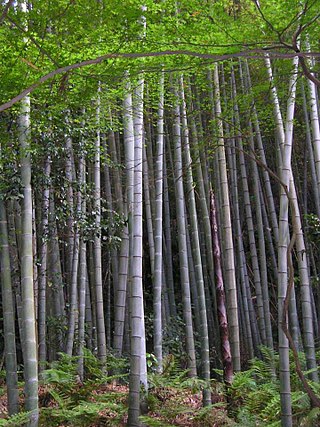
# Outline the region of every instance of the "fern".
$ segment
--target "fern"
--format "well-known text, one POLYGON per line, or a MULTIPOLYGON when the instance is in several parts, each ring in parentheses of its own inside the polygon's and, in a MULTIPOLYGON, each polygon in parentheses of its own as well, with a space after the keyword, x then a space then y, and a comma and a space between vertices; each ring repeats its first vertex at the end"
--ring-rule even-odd
MULTIPOLYGON (((253 359, 250 364, 250 369, 235 375, 234 381, 229 390, 232 401, 238 406, 236 417, 238 422, 237 426, 249 426, 254 425, 261 426, 276 427, 280 425, 281 412, 280 395, 280 387, 279 380, 275 378, 274 373, 278 371, 279 365, 279 356, 272 350, 262 347, 261 351, 263 359, 253 359)), ((301 425, 302 420, 308 427, 308 415, 311 420, 317 419, 320 411, 310 411, 310 404, 309 399, 303 388, 299 379, 296 373, 292 355, 290 355, 291 365, 291 385, 292 411, 295 425, 301 425)), ((309 382, 315 393, 319 394, 320 390, 319 384, 313 383, 309 382)), ((305 356, 301 353, 299 357, 303 366, 305 362, 305 356)))
POLYGON ((247 407, 243 407, 241 408, 240 408, 238 413, 237 416, 237 422, 236 426, 239 427, 257 427, 258 424, 257 423, 256 416, 249 411, 247 407))
POLYGON ((259 414, 259 418, 263 420, 264 421, 276 421, 280 419, 281 410, 280 407, 280 394, 278 393, 272 396, 270 396, 269 400, 266 400, 265 403, 264 407, 259 414))
POLYGON ((93 424, 99 417, 99 412, 105 408, 105 404, 99 404, 91 402, 82 402, 82 403, 70 409, 66 408, 44 408, 41 413, 41 418, 40 425, 53 427, 58 426, 62 424, 70 426, 89 426, 93 424))
POLYGON ((63 409, 67 409, 71 404, 71 400, 69 395, 60 391, 53 389, 52 389, 48 391, 52 397, 59 406, 59 408, 63 409))
POLYGON ((59 359, 56 361, 52 362, 51 367, 60 371, 76 376, 77 372, 77 365, 76 363, 78 359, 79 358, 75 356, 71 356, 65 353, 60 352, 59 354, 58 352, 59 359))
POLYGON ((174 425, 175 424, 170 424, 161 420, 156 419, 150 416, 140 416, 139 419, 141 422, 149 427, 173 427, 174 425))
POLYGON ((272 366, 269 366, 269 363, 266 363, 265 360, 257 359, 253 359, 251 362, 251 373, 253 374, 257 381, 262 382, 264 382, 273 381, 274 377, 274 371, 272 366))
POLYGON ((117 404, 120 406, 121 404, 125 404, 127 399, 127 393, 125 392, 117 392, 114 391, 110 392, 104 392, 103 394, 97 395, 95 397, 95 401, 100 402, 106 402, 108 406, 110 405, 117 404))
POLYGON ((272 349, 266 346, 261 345, 259 348, 261 352, 263 359, 267 367, 268 366, 270 370, 271 371, 275 368, 277 371, 279 368, 279 355, 272 349))
POLYGON ((245 395, 246 397, 251 391, 256 390, 257 386, 256 382, 254 378, 252 370, 247 371, 239 372, 234 375, 234 378, 232 383, 228 390, 230 397, 233 402, 239 401, 241 404, 245 395))
MULTIPOLYGON (((260 414, 270 402, 272 402, 274 398, 278 399, 279 395, 279 390, 272 381, 271 383, 264 383, 259 386, 255 389, 251 391, 248 395, 244 397, 244 402, 250 412, 260 414)), ((278 407, 280 410, 280 399, 276 402, 279 404, 278 407)))
POLYGON ((183 369, 178 365, 176 360, 173 355, 169 355, 164 359, 163 368, 163 372, 160 374, 155 372, 151 372, 148 377, 150 388, 167 388, 190 389, 195 393, 200 391, 209 386, 206 382, 196 377, 189 377, 189 370, 183 369))
POLYGON ((113 353, 108 353, 106 361, 106 366, 109 372, 113 374, 117 373, 121 373, 128 372, 129 370, 129 363, 128 359, 123 358, 119 358, 119 357, 112 354, 113 353))
POLYGON ((168 420, 172 419, 173 420, 179 416, 183 415, 187 415, 192 416, 194 412, 193 408, 190 408, 189 406, 182 403, 181 400, 177 399, 176 401, 172 400, 168 400, 165 405, 161 406, 158 411, 159 415, 165 419, 168 420))
POLYGON ((64 407, 54 408, 43 408, 41 414, 40 425, 44 427, 54 427, 62 425, 82 427, 87 426, 89 427, 98 422, 104 425, 118 425, 123 417, 126 410, 125 406, 118 403, 105 401, 101 402, 84 401, 71 408, 64 407))
POLYGON ((6 419, 1 419, 0 417, 0 427, 20 427, 26 424, 29 418, 30 414, 30 412, 21 412, 17 414, 11 416, 6 419))
MULTIPOLYGON (((86 350, 84 352, 85 380, 82 384, 78 379, 77 372, 78 357, 71 357, 61 353, 59 356, 59 360, 53 363, 50 368, 43 372, 43 380, 47 385, 47 391, 55 403, 54 407, 42 408, 41 415, 41 425, 46 426, 58 426, 62 424, 68 426, 90 426, 104 418, 107 425, 118 425, 123 417, 126 410, 126 393, 117 393, 107 389, 106 384, 113 382, 116 379, 125 378, 127 374, 108 376, 104 374, 106 368, 90 351, 86 350), (94 392, 100 388, 104 390, 104 394, 100 395, 94 392)), ((113 357, 111 357, 112 363, 114 363, 113 357)), ((123 364, 121 360, 119 365, 123 364)))
POLYGON ((226 405, 223 401, 215 404, 209 405, 205 407, 200 408, 191 419, 193 421, 198 425, 202 427, 210 427, 214 425, 225 426, 232 426, 235 424, 234 421, 229 418, 225 410, 226 405))
POLYGON ((320 408, 314 408, 310 410, 307 415, 303 417, 300 423, 300 427, 314 427, 318 425, 320 425, 320 408))
POLYGON ((42 377, 43 381, 48 384, 64 384, 73 383, 75 380, 75 374, 71 372, 67 372, 64 370, 59 369, 55 368, 51 368, 44 371, 43 370, 42 377))

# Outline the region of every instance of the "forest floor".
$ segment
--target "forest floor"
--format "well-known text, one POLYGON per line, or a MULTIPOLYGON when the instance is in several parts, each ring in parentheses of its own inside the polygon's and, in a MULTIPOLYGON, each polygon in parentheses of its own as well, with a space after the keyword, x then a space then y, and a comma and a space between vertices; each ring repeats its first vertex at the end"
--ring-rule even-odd
MULTIPOLYGON (((200 427, 208 426, 213 427, 231 426, 235 423, 227 416, 226 405, 222 396, 218 394, 212 396, 213 405, 205 411, 202 405, 202 397, 200 392, 195 393, 190 389, 177 389, 170 387, 161 387, 152 389, 149 409, 145 415, 148 419, 144 421, 146 426, 169 427, 167 426, 200 427)), ((45 421, 43 418, 39 425, 46 427, 71 427, 86 426, 90 427, 113 426, 125 427, 127 418, 126 410, 128 395, 128 387, 114 383, 102 385, 92 391, 86 400, 89 408, 91 404, 103 401, 104 397, 114 395, 118 404, 123 404, 124 411, 122 415, 118 413, 116 409, 110 409, 110 405, 106 403, 105 408, 101 407, 95 416, 91 417, 91 421, 87 418, 87 414, 79 418, 76 416, 72 419, 70 414, 63 409, 59 412, 60 403, 54 398, 49 386, 41 386, 39 389, 39 400, 41 412, 46 412, 45 421), (65 422, 54 413, 61 413, 65 412, 65 422)), ((5 393, 0 393, 0 425, 17 426, 24 424, 15 423, 1 424, 7 416, 7 398, 5 393)), ((23 392, 21 388, 21 407, 23 404, 23 392)), ((79 393, 81 396, 81 384, 79 384, 79 393)))

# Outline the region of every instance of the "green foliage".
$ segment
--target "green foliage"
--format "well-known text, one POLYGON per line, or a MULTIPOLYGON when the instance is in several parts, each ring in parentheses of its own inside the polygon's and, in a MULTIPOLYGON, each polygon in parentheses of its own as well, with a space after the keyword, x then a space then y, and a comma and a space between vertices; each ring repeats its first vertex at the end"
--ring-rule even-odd
POLYGON ((21 412, 19 413, 14 415, 6 419, 1 419, 0 417, 0 427, 20 427, 24 425, 28 421, 30 413, 28 412, 21 412))
MULTIPOLYGON (((239 426, 247 427, 256 426, 280 426, 280 418, 281 414, 280 405, 280 387, 279 380, 277 376, 279 365, 279 358, 277 354, 269 349, 262 347, 261 351, 264 357, 263 359, 253 359, 250 367, 247 371, 236 373, 232 384, 229 389, 229 393, 235 416, 239 426)), ((311 410, 309 399, 295 371, 294 363, 291 355, 291 380, 292 390, 291 394, 292 402, 292 409, 295 425, 304 425, 300 423, 308 425, 309 419, 316 420, 320 412, 311 410)), ((311 387, 317 392, 319 392, 319 388, 318 384, 310 382, 311 387)), ((300 354, 299 356, 303 367, 304 361, 304 355, 300 354)))
POLYGON ((170 423, 165 422, 162 420, 156 419, 150 416, 140 416, 139 418, 141 422, 148 426, 149 427, 171 427, 175 425, 170 423))
POLYGON ((316 241, 314 242, 318 242, 320 237, 320 220, 317 215, 313 214, 304 214, 304 217, 307 222, 309 227, 308 232, 309 237, 313 238, 316 241))
MULTIPOLYGON (((45 427, 49 425, 52 427, 60 426, 61 424, 71 426, 90 426, 104 418, 108 418, 108 414, 115 412, 121 416, 123 416, 123 410, 120 404, 110 403, 107 401, 99 403, 88 401, 82 401, 76 406, 69 408, 62 407, 56 408, 44 408, 41 412, 41 418, 40 425, 45 427)), ((108 421, 103 425, 118 425, 119 421, 119 417, 114 417, 113 420, 108 421)))
POLYGON ((209 405, 205 407, 200 408, 195 415, 191 418, 197 425, 206 427, 205 426, 209 427, 213 425, 226 426, 230 426, 234 425, 234 421, 230 419, 227 415, 225 409, 225 405, 226 406, 224 402, 220 402, 215 404, 209 405))
POLYGON ((189 371, 181 368, 174 356, 170 354, 164 358, 163 363, 163 370, 162 374, 154 372, 149 373, 148 377, 149 385, 150 389, 155 388, 176 388, 182 390, 191 389, 195 393, 200 391, 206 386, 206 382, 198 378, 189 376, 189 371))
MULTIPOLYGON (((46 399, 53 403, 53 406, 42 408, 41 413, 41 421, 40 425, 56 427, 62 424, 70 426, 88 426, 92 425, 96 422, 103 419, 104 425, 118 425, 126 410, 126 393, 113 390, 111 383, 116 379, 123 378, 127 375, 123 375, 108 376, 104 374, 105 368, 101 363, 89 350, 84 349, 84 360, 85 380, 81 383, 77 375, 77 371, 78 357, 68 355, 61 353, 58 361, 54 362, 51 367, 43 372, 43 380, 47 388, 47 394, 46 399), (100 396, 97 391, 100 387, 104 392, 100 396)), ((107 361, 107 367, 115 369, 116 365, 114 356, 110 356, 107 361), (111 364, 108 366, 109 359, 111 364)), ((123 367, 124 363, 122 359, 118 359, 117 367, 123 367)))
POLYGON ((320 408, 312 408, 308 413, 308 414, 301 419, 300 427, 314 427, 320 424, 320 408))
MULTIPOLYGON (((140 417, 141 421, 151 427, 170 427, 178 424, 191 423, 193 427, 227 426, 250 427, 280 427, 280 390, 277 375, 279 367, 279 356, 268 348, 260 348, 264 360, 256 359, 251 361, 250 367, 247 371, 236 373, 232 384, 228 389, 228 405, 224 395, 225 391, 221 383, 211 383, 211 391, 217 403, 202 408, 202 390, 208 386, 204 380, 189 377, 189 372, 180 366, 177 358, 171 355, 164 358, 162 375, 151 370, 149 374, 149 390, 145 397, 149 412, 140 417)), ((78 358, 60 354, 59 360, 43 373, 46 394, 44 398, 40 396, 40 402, 48 401, 40 411, 40 426, 46 427, 71 426, 88 427, 96 424, 110 426, 120 425, 127 411, 127 396, 128 390, 126 386, 115 386, 114 379, 125 379, 126 375, 107 376, 103 373, 107 368, 113 372, 127 370, 127 361, 108 355, 107 366, 102 366, 98 359, 89 351, 85 350, 84 358, 85 370, 85 379, 82 384, 77 377, 77 368, 78 358)), ((291 372, 292 390, 292 402, 294 425, 305 427, 315 426, 320 420, 320 408, 311 409, 309 399, 302 387, 292 366, 291 372)), ((21 426, 29 414, 22 413, 17 416, 0 421, 0 427, 21 426)), ((309 382, 315 393, 320 394, 320 385, 309 382)), ((304 357, 300 355, 301 363, 304 364, 304 357)))
POLYGON ((176 358, 172 355, 168 355, 163 362, 163 373, 161 374, 152 371, 149 375, 149 389, 147 397, 148 408, 151 413, 150 415, 141 417, 141 420, 149 426, 169 426, 176 425, 177 420, 179 420, 179 425, 183 425, 183 420, 188 420, 188 424, 192 420, 194 426, 211 426, 218 421, 220 426, 226 425, 231 425, 232 421, 226 416, 226 404, 223 402, 203 408, 201 404, 202 396, 202 390, 208 387, 207 383, 200 379, 189 376, 189 371, 180 367, 176 358))
POLYGON ((128 372, 129 368, 129 364, 128 359, 124 358, 119 358, 119 357, 112 354, 113 353, 108 353, 106 363, 107 368, 109 372, 128 372))
POLYGON ((183 319, 179 316, 174 317, 176 318, 171 318, 167 324, 164 330, 163 337, 163 349, 164 353, 172 355, 179 360, 180 365, 186 365, 185 360, 188 356, 187 356, 185 351, 184 340, 183 338, 185 333, 183 328, 185 328, 183 319))
POLYGON ((157 369, 158 363, 157 359, 153 353, 146 353, 146 361, 148 369, 155 370, 157 369))

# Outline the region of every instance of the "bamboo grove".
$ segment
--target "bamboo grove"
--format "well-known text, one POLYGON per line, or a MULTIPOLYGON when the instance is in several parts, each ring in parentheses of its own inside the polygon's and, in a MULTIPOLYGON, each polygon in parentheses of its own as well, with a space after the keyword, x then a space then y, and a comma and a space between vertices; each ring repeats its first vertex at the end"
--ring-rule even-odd
MULTIPOLYGON (((38 383, 42 371, 62 353, 78 356, 79 381, 84 377, 84 348, 88 348, 104 363, 109 353, 130 359, 128 426, 138 426, 142 396, 148 389, 147 357, 153 356, 160 373, 167 355, 174 354, 191 375, 204 379, 203 405, 211 404, 210 382, 216 369, 224 369, 225 384, 231 384, 233 373, 246 368, 253 357, 262 357, 261 345, 279 352, 281 397, 281 425, 292 426, 289 350, 295 355, 295 365, 313 406, 319 407, 319 400, 307 381, 318 382, 317 361, 320 333, 319 253, 320 207, 320 140, 317 59, 310 55, 302 62, 314 79, 309 79, 298 58, 276 59, 267 51, 258 59, 243 58, 216 62, 182 57, 127 60, 119 58, 57 76, 0 114, 1 132, 0 238, 2 319, 0 349, 4 354, 10 415, 18 411, 18 371, 22 366, 25 385, 25 409, 30 412, 29 426, 38 426, 38 383), (305 365, 299 361, 299 353, 305 353, 305 365)), ((279 24, 285 19, 287 2, 277 6, 272 2, 233 1, 183 4, 168 1, 143 5, 135 2, 116 4, 90 1, 74 6, 72 2, 56 1, 49 12, 47 2, 2 5, 4 11, 1 36, 9 48, 1 48, 3 69, 12 74, 3 75, 2 102, 6 101, 49 70, 47 60, 57 67, 85 60, 77 46, 82 46, 84 55, 100 55, 102 45, 111 53, 113 48, 144 52, 158 50, 156 41, 181 44, 196 31, 199 16, 198 45, 208 28, 200 16, 215 11, 226 26, 219 41, 245 37, 253 41, 256 21, 260 39, 270 45, 277 33, 285 49, 300 21, 301 50, 315 52, 319 48, 314 25, 319 17, 314 12, 317 2, 295 2, 280 35, 279 24), (266 14, 275 9, 274 29, 266 14)), ((220 31, 212 21, 212 30, 207 35, 208 47, 220 31)))

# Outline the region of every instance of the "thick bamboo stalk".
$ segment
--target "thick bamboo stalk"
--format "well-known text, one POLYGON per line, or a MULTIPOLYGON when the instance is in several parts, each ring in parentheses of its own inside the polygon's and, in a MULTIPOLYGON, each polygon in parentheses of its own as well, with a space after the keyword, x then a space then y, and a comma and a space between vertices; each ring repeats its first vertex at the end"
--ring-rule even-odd
MULTIPOLYGON (((80 236, 79 261, 79 286, 78 284, 79 292, 79 304, 78 337, 78 374, 82 382, 84 378, 84 360, 85 334, 86 294, 87 271, 86 254, 86 243, 82 232, 80 236)), ((86 214, 86 192, 85 188, 86 182, 86 176, 85 169, 86 169, 84 156, 82 153, 79 160, 80 175, 81 183, 83 194, 81 208, 82 215, 85 216, 86 214)))
POLYGON ((17 363, 16 351, 15 332, 15 315, 13 293, 11 277, 11 271, 8 234, 6 210, 1 194, 0 199, 0 248, 1 282, 2 298, 3 320, 4 335, 5 355, 6 377, 6 381, 8 405, 8 411, 9 415, 13 415, 19 412, 19 397, 18 386, 17 363))
POLYGON ((142 282, 143 278, 142 264, 143 256, 143 224, 142 220, 143 210, 143 111, 143 98, 144 80, 141 76, 134 91, 134 109, 133 113, 134 121, 134 188, 132 230, 132 280, 130 292, 130 325, 131 329, 130 346, 130 365, 129 390, 128 427, 139 426, 140 405, 142 401, 140 395, 141 385, 147 390, 146 359, 143 296, 143 286, 142 282))
POLYGON ((156 155, 155 176, 155 222, 154 220, 155 228, 154 238, 155 246, 155 250, 153 290, 154 326, 154 349, 158 364, 157 368, 160 373, 162 370, 162 358, 163 360, 162 347, 163 336, 162 329, 162 305, 163 255, 162 241, 163 237, 163 174, 164 152, 164 75, 162 72, 159 83, 160 93, 158 109, 157 130, 156 155))
POLYGON ((40 361, 39 369, 40 371, 44 369, 46 361, 46 299, 47 275, 48 240, 49 232, 48 226, 49 222, 50 188, 49 186, 49 182, 51 170, 51 158, 49 154, 45 160, 44 168, 45 186, 43 191, 42 210, 42 224, 41 237, 40 260, 40 276, 39 287, 38 310, 38 325, 39 357, 39 363, 40 361))
POLYGON ((218 312, 219 326, 220 330, 221 350, 224 375, 224 382, 229 385, 232 383, 233 375, 232 359, 229 338, 228 323, 225 300, 224 284, 223 280, 221 260, 221 254, 218 233, 218 224, 217 220, 215 199, 213 191, 211 191, 210 198, 210 215, 212 231, 212 242, 214 261, 215 266, 216 286, 218 312))
POLYGON ((185 201, 183 183, 182 152, 181 123, 181 118, 180 107, 178 101, 179 100, 177 88, 174 88, 175 92, 174 119, 173 129, 174 147, 174 162, 175 184, 176 205, 178 237, 180 276, 183 299, 183 312, 185 321, 186 343, 186 348, 188 356, 188 365, 189 373, 192 377, 196 375, 196 360, 194 342, 194 340, 190 291, 190 283, 186 232, 185 205, 185 201))
POLYGON ((100 86, 98 90, 97 106, 96 110, 97 132, 95 140, 94 175, 94 202, 95 222, 94 245, 95 278, 96 308, 97 324, 96 322, 97 330, 98 358, 103 362, 105 362, 107 349, 106 348, 106 337, 104 311, 103 289, 102 276, 102 259, 101 236, 101 183, 100 160, 101 130, 100 132, 100 86))
MULTIPOLYGON (((221 205, 222 221, 222 232, 224 244, 225 272, 226 293, 227 303, 227 308, 230 330, 230 340, 233 362, 233 367, 235 371, 240 371, 241 367, 240 352, 239 324, 238 319, 237 289, 236 284, 234 257, 234 252, 230 211, 230 206, 229 193, 225 152, 223 130, 223 123, 221 117, 221 109, 219 83, 218 67, 215 67, 213 80, 214 84, 215 102, 215 118, 217 122, 218 132, 218 146, 217 150, 220 182, 221 184, 221 195, 222 201, 221 205)), ((213 98, 212 88, 211 90, 211 98, 213 98)), ((212 84, 210 77, 209 84, 212 84)))
MULTIPOLYGON (((192 166, 192 161, 190 152, 189 133, 187 118, 186 105, 184 91, 184 83, 182 75, 180 81, 179 95, 181 100, 181 108, 183 144, 184 161, 186 178, 186 187, 188 204, 192 252, 193 256, 195 272, 196 282, 198 290, 198 297, 200 313, 201 355, 201 370, 203 378, 209 383, 210 379, 209 341, 208 332, 207 312, 205 295, 202 263, 200 245, 200 240, 198 222, 198 218, 195 199, 192 166)), ((211 394, 209 388, 205 388, 203 392, 203 402, 204 406, 211 404, 211 394)))
POLYGON ((33 250, 32 245, 33 241, 32 234, 32 198, 31 175, 30 142, 30 98, 26 97, 22 102, 18 123, 19 140, 21 151, 21 179, 23 187, 22 215, 21 224, 22 231, 21 238, 21 279, 23 314, 24 358, 25 394, 25 409, 30 412, 29 423, 29 427, 37 427, 39 414, 38 403, 38 362, 36 332, 35 311, 33 281, 33 250))
MULTIPOLYGON (((242 187, 244 202, 246 220, 250 251, 254 283, 257 301, 258 320, 259 330, 263 344, 267 345, 266 334, 266 323, 264 305, 262 290, 260 268, 258 260, 258 256, 255 237, 251 204, 247 174, 247 169, 245 161, 242 138, 240 135, 237 140, 239 150, 238 150, 240 165, 240 169, 242 181, 242 187)), ((234 112, 235 122, 235 129, 241 129, 239 111, 237 100, 237 93, 234 72, 232 68, 232 92, 234 112)))

